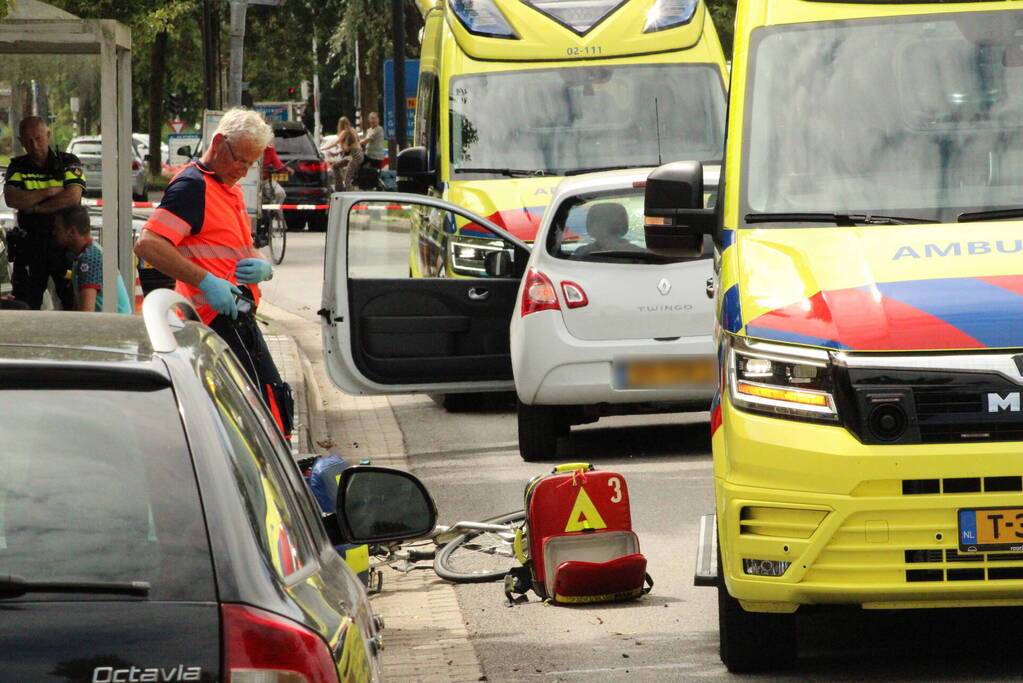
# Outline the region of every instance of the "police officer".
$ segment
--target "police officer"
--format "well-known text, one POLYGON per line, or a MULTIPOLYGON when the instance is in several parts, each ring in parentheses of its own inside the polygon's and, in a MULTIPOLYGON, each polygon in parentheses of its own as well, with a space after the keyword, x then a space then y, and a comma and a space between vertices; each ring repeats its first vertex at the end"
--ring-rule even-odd
POLYGON ((80 161, 75 155, 50 149, 51 134, 42 118, 30 115, 20 122, 19 139, 27 154, 11 159, 5 179, 4 196, 6 204, 17 211, 18 228, 8 238, 8 245, 13 257, 12 285, 14 298, 24 302, 32 309, 40 309, 48 280, 52 278, 61 306, 66 310, 74 310, 74 298, 70 282, 67 278, 69 263, 66 250, 53 242, 54 213, 79 203, 85 187, 85 178, 80 161))

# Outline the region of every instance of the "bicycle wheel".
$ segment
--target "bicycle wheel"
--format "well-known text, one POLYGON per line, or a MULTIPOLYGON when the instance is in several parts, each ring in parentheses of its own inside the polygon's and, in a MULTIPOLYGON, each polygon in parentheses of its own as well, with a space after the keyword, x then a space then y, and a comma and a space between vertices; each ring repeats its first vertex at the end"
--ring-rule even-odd
POLYGON ((501 580, 509 570, 519 564, 513 549, 514 530, 512 526, 524 521, 526 511, 522 510, 483 521, 492 524, 505 524, 509 526, 508 532, 496 532, 472 530, 462 534, 450 541, 437 552, 434 563, 434 570, 441 578, 457 583, 475 583, 501 580))
POLYGON ((285 255, 287 235, 287 227, 283 216, 280 210, 271 212, 269 219, 269 244, 274 264, 281 264, 285 255))

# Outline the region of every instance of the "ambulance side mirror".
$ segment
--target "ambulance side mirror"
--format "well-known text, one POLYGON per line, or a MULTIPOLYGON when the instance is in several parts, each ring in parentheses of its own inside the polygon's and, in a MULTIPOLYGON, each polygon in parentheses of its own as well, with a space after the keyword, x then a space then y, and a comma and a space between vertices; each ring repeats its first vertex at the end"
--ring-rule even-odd
POLYGON ((405 148, 398 153, 396 166, 397 186, 398 191, 419 194, 426 194, 430 187, 436 184, 437 172, 429 168, 429 160, 426 148, 421 146, 405 148))
POLYGON ((713 233, 716 222, 715 209, 704 207, 703 164, 698 161, 683 161, 662 165, 650 173, 647 179, 645 191, 644 228, 647 249, 657 254, 677 258, 697 258, 702 255, 704 240, 703 236, 713 233))

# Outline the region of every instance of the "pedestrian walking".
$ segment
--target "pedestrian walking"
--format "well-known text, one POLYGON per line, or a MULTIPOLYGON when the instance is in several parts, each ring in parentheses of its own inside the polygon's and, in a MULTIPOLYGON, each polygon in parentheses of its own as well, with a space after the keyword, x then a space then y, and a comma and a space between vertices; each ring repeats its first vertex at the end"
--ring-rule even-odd
POLYGON ((340 159, 332 164, 335 191, 350 191, 355 174, 363 162, 364 156, 356 131, 346 116, 339 117, 336 140, 331 144, 321 149, 326 152, 336 148, 340 153, 340 159))
MULTIPOLYGON (((101 248, 92 237, 88 210, 84 206, 76 205, 67 208, 55 214, 54 241, 59 246, 75 255, 71 267, 71 285, 75 298, 74 310, 85 312, 101 312, 103 308, 103 254, 101 248)), ((132 313, 132 306, 122 276, 117 274, 117 313, 128 314, 132 313)))
POLYGON ((75 155, 50 149, 51 134, 44 120, 36 115, 22 119, 19 126, 19 141, 27 153, 11 160, 5 177, 4 198, 8 205, 17 211, 17 228, 8 234, 7 247, 12 263, 12 293, 14 298, 37 310, 41 308, 44 293, 51 278, 60 306, 67 310, 74 309, 74 296, 67 274, 70 263, 66 250, 53 242, 54 216, 56 212, 79 203, 85 187, 85 177, 80 160, 75 155))
POLYGON ((262 157, 273 136, 272 129, 258 112, 235 107, 224 114, 203 157, 193 160, 172 179, 159 206, 145 225, 135 247, 137 256, 177 281, 176 291, 192 302, 202 320, 226 341, 264 397, 286 436, 291 430, 292 403, 290 389, 282 380, 255 319, 254 312, 260 301, 259 283, 272 278, 272 266, 253 246, 250 223, 242 193, 237 184, 262 157))

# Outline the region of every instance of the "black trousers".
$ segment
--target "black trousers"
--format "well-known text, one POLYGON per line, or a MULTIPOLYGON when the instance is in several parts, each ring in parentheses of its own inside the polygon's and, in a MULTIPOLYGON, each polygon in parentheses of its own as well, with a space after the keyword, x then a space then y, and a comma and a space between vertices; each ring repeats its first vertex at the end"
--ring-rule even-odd
POLYGON ((241 315, 235 320, 223 315, 218 315, 208 324, 229 346, 252 381, 257 386, 264 401, 269 406, 271 396, 279 412, 285 435, 290 435, 293 424, 293 401, 289 385, 283 382, 257 323, 253 315, 241 315))
MULTIPOLYGON (((67 273, 72 262, 68 257, 67 251, 53 243, 48 234, 44 236, 30 233, 19 245, 12 269, 12 293, 15 299, 25 302, 31 309, 37 310, 41 308, 43 295, 46 290, 49 279, 53 279, 55 291, 61 307, 65 310, 74 310, 75 304, 71 283, 67 273)), ((55 308, 58 302, 54 302, 55 308)))

